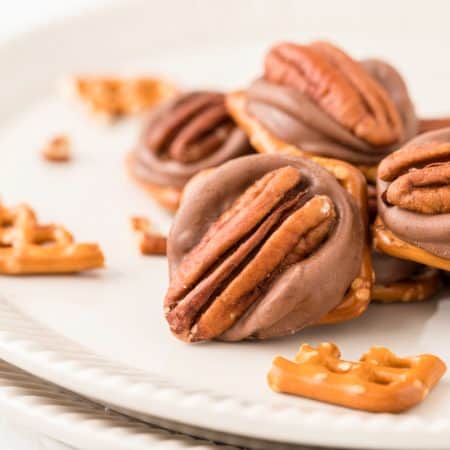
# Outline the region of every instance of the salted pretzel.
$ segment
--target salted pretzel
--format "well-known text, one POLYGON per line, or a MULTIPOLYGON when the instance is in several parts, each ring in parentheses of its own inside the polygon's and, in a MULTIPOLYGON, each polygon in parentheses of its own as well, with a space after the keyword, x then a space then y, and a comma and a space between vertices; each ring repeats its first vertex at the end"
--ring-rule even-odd
POLYGON ((374 247, 378 250, 389 255, 402 259, 406 259, 430 266, 445 270, 450 271, 450 260, 434 255, 426 250, 411 244, 394 235, 394 233, 386 228, 381 218, 378 216, 375 221, 374 225, 372 229, 374 247))
MULTIPOLYGON (((272 134, 246 112, 246 101, 244 92, 234 92, 227 95, 226 101, 227 109, 233 118, 248 136, 252 146, 261 153, 285 153, 310 159, 325 168, 335 176, 343 187, 353 196, 360 210, 367 230, 368 226, 367 211, 367 188, 364 178, 359 170, 346 162, 322 157, 313 156, 292 145, 285 143, 272 134)), ((373 277, 371 251, 367 240, 364 250, 363 261, 359 275, 353 282, 341 303, 321 319, 317 324, 332 324, 353 319, 361 315, 367 308, 370 302, 373 277)))
POLYGON ((379 284, 375 282, 372 289, 372 301, 384 303, 405 302, 403 303, 419 302, 427 299, 437 292, 442 285, 439 271, 433 268, 427 267, 417 275, 408 280, 400 281, 387 285, 379 284))
POLYGON ((437 383, 446 371, 446 365, 437 357, 429 354, 400 358, 388 349, 383 347, 373 347, 356 362, 342 360, 340 350, 335 344, 326 342, 315 348, 305 344, 301 346, 294 362, 279 356, 274 359, 268 377, 268 384, 274 391, 296 395, 351 408, 374 412, 384 412, 397 413, 410 409, 425 399, 429 392, 437 383))
POLYGON ((75 244, 71 234, 63 227, 56 225, 40 225, 34 212, 28 205, 20 205, 14 208, 7 208, 0 203, 0 273, 11 275, 66 273, 79 272, 104 266, 104 257, 97 244, 75 244))
POLYGON ((171 84, 161 79, 145 77, 131 78, 124 78, 108 76, 76 76, 66 82, 63 90, 82 101, 92 113, 102 116, 110 121, 117 118, 142 112, 151 107, 175 95, 177 89, 171 84))

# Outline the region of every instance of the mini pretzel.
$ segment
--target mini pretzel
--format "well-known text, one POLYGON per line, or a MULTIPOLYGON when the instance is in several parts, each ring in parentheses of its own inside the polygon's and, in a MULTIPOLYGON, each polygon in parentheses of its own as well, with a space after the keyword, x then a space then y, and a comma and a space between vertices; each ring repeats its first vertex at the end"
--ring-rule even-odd
MULTIPOLYGON (((244 92, 236 92, 227 95, 226 102, 228 110, 234 119, 247 134, 253 147, 262 153, 286 153, 297 156, 301 156, 312 160, 324 167, 334 175, 345 189, 354 197, 367 227, 367 194, 366 183, 359 170, 346 162, 322 157, 313 156, 292 145, 285 143, 277 138, 246 112, 246 101, 244 92)), ((331 324, 353 319, 362 314, 367 308, 370 300, 373 277, 371 251, 367 242, 364 252, 363 261, 359 275, 353 282, 342 302, 319 321, 318 324, 331 324)))
POLYGON ((441 285, 441 280, 439 271, 433 268, 425 268, 421 273, 410 279, 394 283, 387 285, 383 285, 375 283, 372 290, 372 301, 376 301, 384 303, 403 302, 407 303, 414 302, 419 302, 427 299, 440 289, 441 285))
POLYGON ((381 218, 378 215, 373 227, 373 242, 376 249, 389 255, 402 259, 406 259, 430 266, 445 270, 450 271, 450 260, 442 258, 414 245, 402 240, 386 228, 381 218))
POLYGON ((9 209, 0 204, 0 273, 11 275, 62 273, 72 273, 102 267, 104 263, 103 255, 97 244, 78 244, 74 243, 72 235, 63 227, 55 225, 40 225, 33 210, 25 204, 9 209))
POLYGON ((280 356, 275 358, 268 376, 268 384, 276 392, 288 393, 342 406, 373 412, 385 412, 396 413, 408 410, 425 399, 432 387, 434 387, 446 371, 446 365, 438 357, 426 354, 403 358, 398 357, 388 349, 383 347, 373 347, 356 362, 342 360, 339 348, 334 343, 322 343, 316 349, 303 343, 293 362, 280 356))
POLYGON ((169 83, 160 79, 144 77, 138 78, 126 78, 94 76, 75 76, 68 84, 70 90, 82 101, 83 101, 92 113, 103 116, 109 120, 142 112, 151 107, 173 96, 176 92, 176 88, 169 83))
POLYGON ((146 255, 166 255, 166 251, 167 239, 162 235, 153 231, 152 231, 150 223, 148 219, 141 217, 131 217, 131 223, 133 230, 137 233, 139 240, 139 247, 141 254, 146 255))

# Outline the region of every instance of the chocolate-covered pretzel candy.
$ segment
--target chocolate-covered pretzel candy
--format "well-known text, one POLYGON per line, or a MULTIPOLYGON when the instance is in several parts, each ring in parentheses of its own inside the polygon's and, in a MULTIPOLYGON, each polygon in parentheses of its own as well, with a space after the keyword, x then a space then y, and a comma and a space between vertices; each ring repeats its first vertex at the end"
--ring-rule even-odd
POLYGON ((228 160, 250 152, 250 146, 244 133, 236 127, 225 107, 224 95, 217 92, 200 91, 183 94, 152 111, 151 111, 145 123, 137 146, 129 158, 129 168, 133 177, 166 207, 173 210, 177 208, 182 189, 189 179, 200 171, 220 164, 228 160))
POLYGON ((377 179, 379 220, 375 223, 375 243, 381 250, 394 256, 412 260, 443 269, 450 270, 450 127, 420 135, 408 143, 401 149, 385 158, 380 165, 377 179))
POLYGON ((165 301, 165 313, 172 332, 179 338, 189 342, 212 339, 235 340, 250 338, 267 338, 289 334, 318 321, 339 304, 360 271, 365 241, 363 220, 354 200, 329 172, 310 160, 282 155, 259 155, 235 159, 217 168, 197 180, 187 191, 170 233, 168 241, 168 254, 170 270, 170 284, 165 301))
POLYGON ((351 163, 368 167, 374 166, 387 154, 417 133, 417 118, 405 84, 399 73, 391 65, 379 60, 367 60, 358 62, 333 45, 323 42, 315 42, 308 45, 282 43, 274 46, 266 55, 264 75, 252 84, 245 94, 247 114, 257 121, 275 137, 309 154, 341 159, 351 163))

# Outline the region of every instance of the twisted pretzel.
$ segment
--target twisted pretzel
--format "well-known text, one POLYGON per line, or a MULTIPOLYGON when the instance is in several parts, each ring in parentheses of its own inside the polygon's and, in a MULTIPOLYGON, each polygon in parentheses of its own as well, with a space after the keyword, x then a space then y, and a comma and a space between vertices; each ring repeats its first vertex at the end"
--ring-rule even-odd
POLYGON ((434 387, 446 371, 446 366, 438 357, 428 354, 403 358, 398 357, 388 349, 383 347, 373 347, 356 362, 342 360, 339 348, 334 343, 322 343, 316 349, 303 343, 293 362, 279 356, 275 358, 268 376, 268 384, 274 391, 292 394, 351 408, 374 412, 401 412, 411 408, 425 399, 432 387, 434 387))
POLYGON ((21 205, 14 208, 7 208, 0 204, 0 273, 12 275, 60 273, 72 273, 102 267, 104 263, 103 255, 97 244, 75 244, 72 236, 65 228, 55 225, 40 225, 33 210, 26 205, 21 205))
MULTIPOLYGON (((226 104, 229 112, 240 127, 248 135, 251 145, 261 153, 285 153, 310 159, 321 165, 334 175, 340 183, 354 198, 360 210, 367 229, 367 190, 365 181, 360 171, 353 166, 345 162, 328 158, 312 156, 296 147, 280 140, 272 134, 246 112, 246 100, 244 92, 235 92, 227 95, 226 104)), ((367 308, 370 301, 373 278, 371 251, 367 240, 364 250, 363 261, 359 275, 353 282, 341 303, 320 320, 317 324, 332 324, 353 319, 361 315, 367 308)))

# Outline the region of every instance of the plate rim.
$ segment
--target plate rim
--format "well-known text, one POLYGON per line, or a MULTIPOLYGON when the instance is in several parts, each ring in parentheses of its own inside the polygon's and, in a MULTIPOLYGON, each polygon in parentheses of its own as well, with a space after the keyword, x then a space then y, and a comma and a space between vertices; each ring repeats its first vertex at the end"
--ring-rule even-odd
MULTIPOLYGON (((28 373, 0 359, 0 407, 4 417, 13 423, 37 433, 39 438, 55 439, 55 448, 92 448, 108 450, 142 450, 150 448, 157 450, 167 449, 169 445, 172 450, 238 450, 237 447, 221 444, 216 444, 211 441, 151 425, 108 409, 28 373)), ((221 436, 216 435, 216 441, 221 436)))
POLYGON ((129 415, 136 415, 149 421, 155 416, 200 428, 272 441, 303 445, 330 446, 348 448, 361 448, 361 440, 358 436, 363 433, 367 440, 364 448, 408 449, 412 432, 417 448, 449 449, 447 442, 450 437, 450 418, 440 418, 432 423, 417 415, 370 414, 337 408, 326 409, 319 411, 306 405, 270 404, 264 401, 253 401, 212 393, 207 390, 193 390, 171 384, 156 375, 115 362, 101 356, 41 325, 11 305, 4 299, 0 297, 0 358, 36 376, 105 405, 126 410, 129 415), (384 433, 386 425, 394 422, 396 426, 384 433), (327 423, 328 434, 323 434, 323 423, 327 423), (201 410, 203 415, 193 414, 201 410), (356 428, 359 433, 351 433, 356 428), (230 421, 231 416, 236 420, 230 421))

